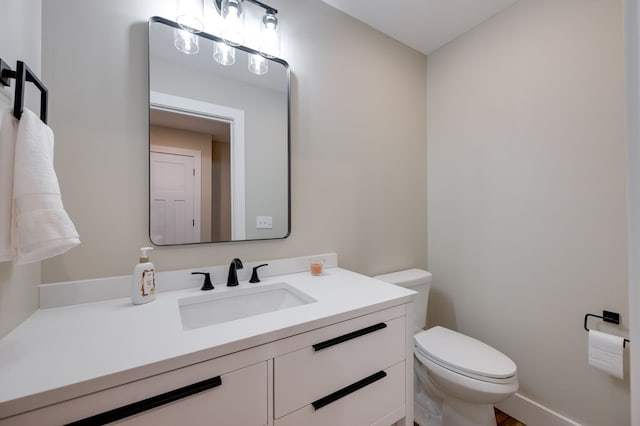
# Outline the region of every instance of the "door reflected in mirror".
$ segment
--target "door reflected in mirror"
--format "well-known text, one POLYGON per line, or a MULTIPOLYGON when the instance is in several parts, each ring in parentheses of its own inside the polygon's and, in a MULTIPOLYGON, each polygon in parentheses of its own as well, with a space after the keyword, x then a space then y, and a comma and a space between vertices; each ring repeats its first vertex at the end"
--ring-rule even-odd
POLYGON ((165 245, 284 238, 290 233, 289 68, 284 60, 263 58, 266 62, 259 75, 250 71, 251 58, 256 52, 244 47, 235 47, 235 64, 223 65, 214 60, 215 45, 223 41, 212 35, 203 33, 191 35, 197 37, 198 53, 186 54, 176 48, 174 42, 175 23, 154 16, 149 23, 149 138, 150 238, 155 245, 165 245))

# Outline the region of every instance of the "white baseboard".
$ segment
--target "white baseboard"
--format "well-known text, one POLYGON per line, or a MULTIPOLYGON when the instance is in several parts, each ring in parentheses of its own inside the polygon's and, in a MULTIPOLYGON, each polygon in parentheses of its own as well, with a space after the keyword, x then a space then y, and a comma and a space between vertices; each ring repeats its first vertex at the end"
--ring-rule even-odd
POLYGON ((512 417, 520 421, 528 426, 581 426, 580 424, 547 408, 540 404, 518 393, 504 401, 496 405, 497 408, 512 417))

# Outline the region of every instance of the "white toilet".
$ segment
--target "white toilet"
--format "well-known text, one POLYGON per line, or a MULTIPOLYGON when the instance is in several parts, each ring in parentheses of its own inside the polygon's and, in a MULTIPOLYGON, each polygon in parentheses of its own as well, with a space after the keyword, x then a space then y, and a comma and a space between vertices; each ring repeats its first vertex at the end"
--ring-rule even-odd
POLYGON ((517 369, 515 363, 501 352, 482 342, 449 329, 437 326, 424 331, 432 274, 421 269, 411 269, 377 276, 375 278, 419 292, 415 302, 415 308, 408 316, 409 326, 413 327, 414 367, 414 401, 415 421, 422 426, 496 426, 493 405, 511 396, 518 390, 517 369))

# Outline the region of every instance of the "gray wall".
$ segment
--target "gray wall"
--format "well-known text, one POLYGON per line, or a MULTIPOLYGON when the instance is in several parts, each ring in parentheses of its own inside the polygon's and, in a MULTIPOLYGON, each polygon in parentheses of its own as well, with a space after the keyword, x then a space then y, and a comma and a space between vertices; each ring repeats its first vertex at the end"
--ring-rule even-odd
MULTIPOLYGON (((271 1, 278 10, 282 25, 282 55, 292 67, 292 233, 286 240, 157 248, 151 255, 158 271, 228 263, 235 256, 248 261, 336 251, 343 266, 369 275, 413 266, 426 267, 426 57, 348 17, 317 0, 271 1)), ((139 247, 148 244, 147 133, 146 91, 147 87, 147 20, 151 15, 171 16, 175 3, 171 0, 88 2, 84 0, 60 0, 43 4, 43 72, 50 89, 50 124, 56 135, 56 164, 65 204, 81 236, 82 245, 57 258, 43 262, 43 282, 52 282, 129 274, 137 260, 139 247)))
MULTIPOLYGON (((0 56, 9 66, 15 70, 17 60, 23 60, 36 74, 40 75, 41 67, 41 4, 40 0, 3 0, 0 16, 0 56)), ((18 266, 10 262, 0 262, 0 338, 9 332, 36 310, 39 302, 36 284, 40 283, 41 264, 38 262, 33 264, 18 266)), ((0 86, 0 108, 12 107, 16 80, 12 80, 11 87, 0 86)), ((29 83, 26 89, 27 101, 26 106, 39 112, 39 91, 29 83)))
POLYGON ((493 345, 511 357, 518 366, 522 394, 585 425, 629 425, 629 380, 619 381, 587 365, 587 334, 582 327, 583 314, 607 309, 621 312, 622 327, 609 329, 620 334, 628 329, 624 95, 622 18, 621 1, 583 0, 524 0, 428 57, 428 232, 429 268, 434 276, 429 321, 457 329, 493 345))

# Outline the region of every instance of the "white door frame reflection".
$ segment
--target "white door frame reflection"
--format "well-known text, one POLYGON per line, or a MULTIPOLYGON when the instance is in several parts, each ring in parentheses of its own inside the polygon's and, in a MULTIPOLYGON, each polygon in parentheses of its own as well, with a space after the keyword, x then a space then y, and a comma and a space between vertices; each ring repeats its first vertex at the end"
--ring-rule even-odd
MULTIPOLYGON (((225 123, 228 127, 229 162, 228 185, 230 212, 228 220, 229 225, 211 224, 211 233, 216 235, 216 241, 234 241, 246 239, 245 204, 245 136, 244 111, 228 107, 154 91, 150 91, 150 121, 151 125, 165 126, 171 129, 188 127, 179 124, 181 120, 198 121, 206 126, 218 126, 225 123), (157 113, 169 113, 170 123, 168 122, 166 114, 155 122, 153 116, 157 113)), ((203 164, 212 158, 202 155, 203 164)), ((150 144, 156 144, 151 138, 153 132, 150 131, 150 144)), ((202 132, 210 133, 214 130, 207 130, 204 126, 202 132)), ((205 192, 205 184, 201 190, 205 192)), ((188 128, 194 128, 190 124, 188 128)), ((150 229, 154 229, 153 223, 150 229)), ((206 237, 201 241, 207 241, 206 237)), ((207 210, 211 212, 211 207, 207 210)), ((149 216, 154 217, 153 213, 149 216)))

